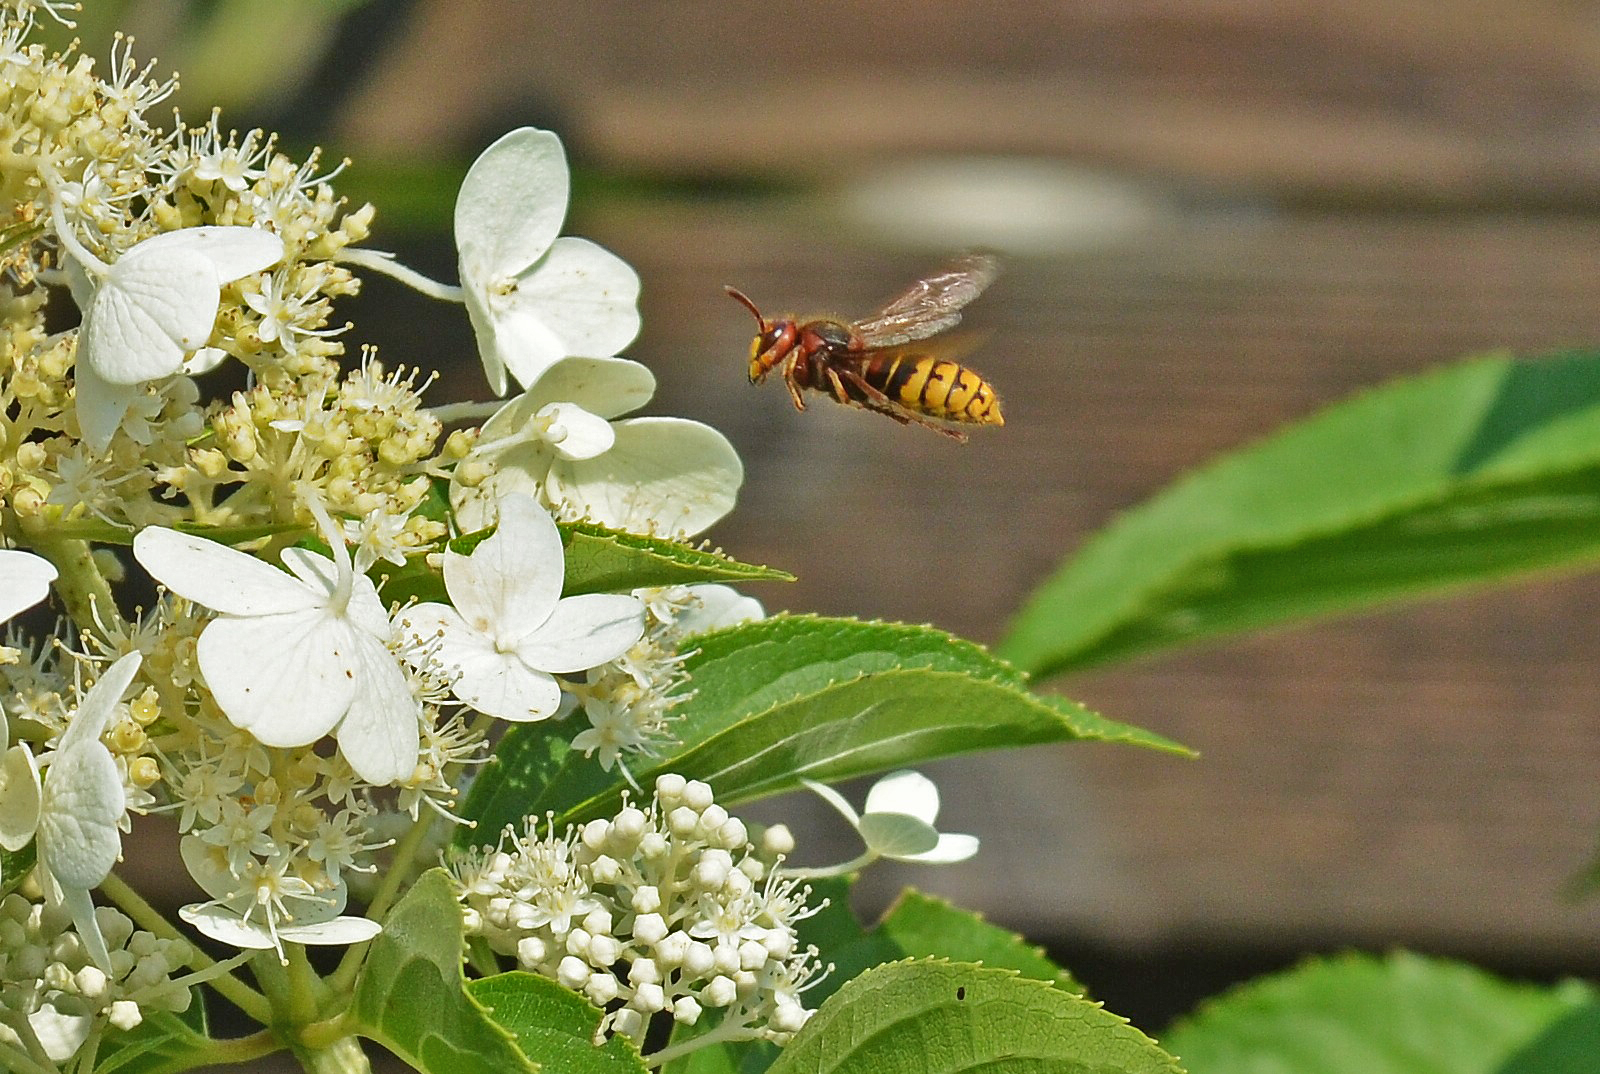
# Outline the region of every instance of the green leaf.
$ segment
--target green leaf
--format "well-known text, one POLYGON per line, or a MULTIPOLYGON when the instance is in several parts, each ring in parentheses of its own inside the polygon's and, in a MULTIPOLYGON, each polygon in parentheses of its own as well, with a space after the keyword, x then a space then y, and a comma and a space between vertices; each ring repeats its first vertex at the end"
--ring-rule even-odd
POLYGON ((366 957, 351 1010, 356 1032, 376 1041, 425 1074, 536 1074, 538 1066, 525 1058, 506 1029, 502 1028, 467 991, 461 969, 462 927, 460 910, 442 868, 424 873, 392 911, 366 957))
POLYGON ((1600 1054, 1600 1000, 1592 1000, 1550 1024, 1534 1041, 1518 1051, 1496 1069, 1495 1074, 1594 1074, 1600 1054))
POLYGON ((1588 565, 1600 557, 1600 354, 1585 351, 1528 363, 1501 356, 1476 359, 1367 391, 1201 468, 1121 517, 1094 537, 1029 599, 999 651, 1020 666, 1039 674, 1069 670, 1224 634, 1515 578, 1535 570, 1588 565))
POLYGON ((205 1061, 215 1044, 204 1034, 204 1020, 197 991, 189 1011, 182 1015, 161 1011, 146 1013, 139 1026, 128 1032, 111 1030, 94 1067, 96 1074, 163 1074, 191 1069, 205 1061))
POLYGON ((643 1074, 645 1069, 636 1049, 625 1037, 611 1037, 598 1047, 593 1043, 601 1014, 579 996, 545 977, 517 970, 470 982, 466 989, 495 1022, 510 1032, 524 1055, 547 1070, 571 1074, 643 1074))
MULTIPOLYGON (((1019 672, 972 644, 931 628, 804 616, 779 616, 698 636, 684 666, 690 678, 673 729, 683 745, 639 776, 643 785, 664 771, 708 781, 726 806, 796 788, 801 777, 835 781, 973 750, 1075 739, 1121 742, 1181 753, 1183 748, 1153 733, 1106 719, 1068 700, 1032 696, 1019 672)), ((500 743, 499 762, 478 776, 463 812, 480 825, 457 836, 464 842, 492 842, 505 824, 553 810, 559 825, 584 820, 613 811, 623 787, 619 772, 608 773, 563 746, 573 730, 538 725, 514 727, 500 743)))
POLYGON ((17 851, 7 851, 0 847, 0 898, 17 888, 32 870, 36 862, 36 843, 31 841, 17 851))
POLYGON ((1179 1074, 1178 1064, 1128 1022, 1078 995, 1007 971, 939 961, 893 963, 865 971, 828 999, 769 1069, 771 1074, 826 1071, 830 1074, 943 1074, 979 1070, 989 1074, 1111 1074, 1179 1074))
MULTIPOLYGON (((611 530, 587 522, 558 523, 565 549, 564 596, 595 592, 626 592, 634 588, 713 582, 794 581, 792 574, 773 568, 742 563, 717 552, 680 542, 611 530)), ((441 574, 427 564, 425 556, 416 556, 402 568, 387 567, 377 572, 387 575, 380 590, 387 601, 448 601, 441 574)), ((450 550, 467 555, 478 543, 492 535, 492 528, 457 537, 449 543, 450 550)))
POLYGON ((1384 958, 1355 954, 1310 961, 1290 971, 1251 982, 1202 1006, 1195 1015, 1174 1027, 1163 1042, 1195 1074, 1426 1074, 1504 1074, 1501 1066, 1578 1008, 1592 1007, 1594 992, 1575 982, 1551 988, 1508 983, 1467 965, 1401 952, 1384 958))

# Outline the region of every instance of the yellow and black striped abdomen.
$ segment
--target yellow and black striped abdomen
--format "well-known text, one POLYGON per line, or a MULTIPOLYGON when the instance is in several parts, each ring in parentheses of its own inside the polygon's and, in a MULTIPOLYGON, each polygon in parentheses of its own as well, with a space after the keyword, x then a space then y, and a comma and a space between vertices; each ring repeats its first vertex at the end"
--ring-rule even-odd
POLYGON ((883 393, 888 399, 912 412, 951 422, 1004 425, 1000 404, 992 386, 977 372, 952 360, 924 353, 901 352, 873 356, 861 371, 863 379, 883 393))

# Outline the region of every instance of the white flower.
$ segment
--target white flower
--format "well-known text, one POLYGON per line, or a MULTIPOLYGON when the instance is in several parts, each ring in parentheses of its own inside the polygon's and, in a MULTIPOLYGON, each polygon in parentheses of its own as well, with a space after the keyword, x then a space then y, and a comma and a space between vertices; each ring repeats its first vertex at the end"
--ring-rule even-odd
POLYGON ((109 266, 95 260, 72 238, 63 241, 76 255, 69 277, 74 296, 82 311, 75 371, 79 423, 87 443, 103 452, 143 382, 172 375, 182 370, 186 356, 206 345, 216 321, 223 285, 266 268, 282 259, 284 248, 278 236, 256 228, 204 226, 163 233, 136 244, 109 266))
MULTIPOLYGON (((48 561, 31 553, 14 550, 0 550, 0 622, 10 619, 24 610, 45 599, 48 594, 49 586, 57 577, 56 568, 48 561)), ((0 749, 4 744, 4 730, 0 728, 0 749)))
POLYGON ((570 358, 553 367, 523 395, 510 401, 485 423, 479 447, 463 466, 493 464, 496 472, 473 488, 453 479, 451 496, 460 524, 468 530, 488 526, 493 501, 516 491, 531 495, 564 516, 583 517, 603 525, 632 532, 682 537, 700 533, 732 510, 744 473, 738 456, 723 434, 696 421, 670 417, 646 417, 608 420, 641 407, 652 396, 656 381, 646 366, 621 358, 570 358))
POLYGON ((851 872, 879 858, 922 864, 948 864, 966 860, 977 853, 979 841, 974 835, 939 833, 933 825, 939 809, 938 790, 931 780, 914 771, 902 770, 881 778, 869 791, 863 812, 859 816, 846 800, 833 789, 807 778, 801 781, 835 808, 859 832, 868 849, 854 861, 824 869, 791 871, 791 875, 817 877, 851 872))
MULTIPOLYGON (((123 782, 114 758, 100 740, 124 691, 138 671, 142 658, 137 652, 124 656, 110 666, 83 699, 55 748, 37 804, 35 839, 38 865, 46 881, 47 895, 67 908, 91 958, 103 969, 110 969, 110 958, 94 912, 90 891, 105 880, 121 853, 119 828, 126 806, 123 782)), ((12 850, 26 824, 25 816, 13 815, 8 802, 3 845, 12 850)), ((12 756, 21 743, 7 753, 7 798, 11 794, 12 756)))
MULTIPOLYGON (((672 636, 682 638, 744 623, 763 620, 766 614, 763 605, 756 599, 726 585, 710 583, 671 588, 680 590, 684 601, 682 607, 670 619, 672 636)), ((635 594, 643 597, 646 591, 635 590, 635 594)))
POLYGON ((329 524, 333 560, 300 548, 285 549, 281 557, 291 575, 230 547, 159 527, 145 528, 134 540, 134 555, 150 574, 177 594, 220 614, 202 630, 197 646, 198 664, 214 697, 230 721, 267 746, 302 747, 333 731, 348 763, 364 779, 375 784, 393 783, 412 774, 418 758, 420 705, 387 645, 391 632, 387 614, 371 580, 355 571, 342 540, 329 524))
POLYGON ((551 132, 525 127, 507 133, 484 151, 469 170, 458 195, 454 224, 461 282, 488 380, 496 395, 506 392, 507 370, 520 384, 531 385, 554 363, 567 356, 612 356, 638 334, 638 276, 626 263, 588 240, 557 236, 568 206, 569 174, 559 138, 551 132))
POLYGON ((380 923, 364 917, 342 915, 349 894, 342 880, 332 891, 319 892, 289 871, 289 860, 280 856, 257 864, 249 876, 240 879, 228 868, 226 853, 193 835, 184 837, 179 851, 193 879, 214 898, 209 902, 186 905, 179 910, 180 917, 209 938, 246 950, 275 949, 283 960, 282 942, 322 945, 348 945, 372 939, 382 931, 380 923))
POLYGON ((453 604, 421 603, 401 613, 401 629, 420 646, 429 646, 438 662, 458 673, 451 689, 459 700, 480 712, 512 721, 542 720, 556 713, 561 691, 552 673, 576 673, 616 658, 642 637, 644 616, 642 603, 629 595, 593 594, 561 598, 565 559, 558 529, 545 511, 526 497, 513 495, 501 501, 499 529, 466 556, 444 552, 444 585, 453 604))

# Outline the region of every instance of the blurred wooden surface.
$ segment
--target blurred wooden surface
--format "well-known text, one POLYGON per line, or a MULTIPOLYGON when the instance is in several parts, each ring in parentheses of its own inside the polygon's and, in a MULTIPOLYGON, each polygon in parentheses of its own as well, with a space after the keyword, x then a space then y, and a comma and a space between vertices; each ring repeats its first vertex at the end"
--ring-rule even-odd
MULTIPOLYGON (((1599 341, 1600 5, 1559 0, 1368 0, 1292 5, 1228 0, 888 4, 831 0, 742 5, 647 0, 631 4, 424 1, 346 103, 331 146, 348 154, 472 152, 496 131, 526 121, 558 127, 579 159, 603 168, 669 176, 798 179, 814 185, 797 202, 716 201, 579 210, 583 230, 636 264, 644 281, 645 334, 630 353, 655 367, 662 384, 652 411, 706 419, 734 439, 749 468, 739 510, 711 536, 738 556, 794 570, 798 584, 760 593, 770 606, 921 621, 992 641, 1019 600, 1084 536, 1190 467, 1362 386, 1485 348, 1541 349, 1599 341), (743 384, 749 318, 720 292, 732 282, 771 308, 864 310, 926 267, 949 233, 938 219, 894 249, 850 201, 861 180, 899 161, 943 153, 1073 162, 1150 197, 1152 213, 1051 253, 1016 258, 970 319, 990 340, 975 361, 1005 394, 1008 424, 965 445, 825 403, 795 415, 781 389, 743 384)), ((904 881, 946 892, 1010 925, 1127 948, 1408 944, 1559 966, 1592 957, 1600 905, 1567 903, 1561 889, 1594 848, 1600 823, 1599 578, 1564 579, 1222 644, 1062 682, 1059 688, 1114 717, 1150 726, 1204 751, 1195 763, 1100 746, 1043 749, 944 763, 947 826, 981 833, 985 851, 970 867, 871 874, 877 898, 904 881)), ((460 392, 482 393, 465 323, 386 324, 379 283, 348 314, 392 362, 461 355, 460 392)))

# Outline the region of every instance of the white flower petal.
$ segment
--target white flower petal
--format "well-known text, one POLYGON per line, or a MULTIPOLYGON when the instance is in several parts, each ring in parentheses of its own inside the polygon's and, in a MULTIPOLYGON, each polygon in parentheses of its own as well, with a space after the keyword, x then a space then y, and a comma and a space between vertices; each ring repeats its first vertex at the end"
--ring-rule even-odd
POLYGON ((331 731, 348 710, 357 691, 365 686, 360 682, 362 638, 367 637, 320 607, 302 611, 246 618, 221 617, 206 626, 197 643, 197 657, 207 685, 233 725, 249 732, 265 745, 287 747, 307 745, 331 731))
POLYGON ((139 384, 112 384, 97 373, 92 363, 80 360, 74 367, 75 412, 84 441, 97 454, 104 453, 135 399, 143 390, 139 384))
POLYGON ((51 1003, 46 1002, 26 1017, 35 1036, 39 1041, 49 1059, 58 1064, 63 1063, 72 1058, 87 1038, 94 1021, 93 1016, 86 1014, 64 1014, 51 1003))
POLYGON ((508 132, 482 152, 464 177, 455 208, 454 231, 461 258, 463 279, 481 274, 518 275, 546 252, 557 235, 566 213, 569 189, 569 171, 559 137, 548 131, 525 127, 508 132))
POLYGON ((460 672, 451 690, 457 698, 477 711, 508 721, 525 722, 547 719, 556 713, 560 705, 561 692, 554 678, 546 672, 529 666, 515 654, 499 652, 485 642, 474 649, 458 648, 451 651, 450 661, 460 672))
POLYGON ((191 904, 179 908, 179 917, 208 938, 245 950, 266 950, 275 947, 271 934, 264 926, 253 921, 247 923, 231 911, 220 906, 203 904, 191 904))
POLYGON ((488 296, 469 281, 464 270, 462 274, 464 301, 489 386, 496 396, 503 396, 508 386, 506 366, 500 355, 500 348, 493 317, 486 304, 488 296))
POLYGON ((28 747, 19 742, 0 756, 0 846, 10 851, 20 850, 33 838, 38 824, 41 805, 41 783, 37 766, 28 747))
POLYGON ((586 670, 621 656, 642 637, 644 626, 644 605, 634 597, 611 594, 588 594, 561 599, 546 622, 516 643, 517 653, 529 666, 555 673, 569 673, 586 670))
POLYGON ((649 401, 655 391, 656 379, 647 366, 628 359, 616 357, 568 357, 552 367, 530 386, 525 396, 509 404, 487 422, 484 431, 486 440, 510 433, 526 423, 527 417, 551 402, 571 402, 598 416, 609 419, 634 411, 649 401), (519 406, 523 408, 520 414, 511 409, 519 406))
POLYGON ((197 226, 157 235, 138 244, 121 260, 126 261, 128 256, 145 257, 156 251, 166 254, 176 251, 209 262, 220 283, 227 283, 264 270, 280 261, 284 254, 284 242, 276 235, 263 229, 238 226, 197 226))
POLYGON ((220 348, 212 347, 202 347, 186 358, 182 366, 182 373, 187 376, 199 376, 217 367, 229 357, 228 353, 220 348))
POLYGON ((58 577, 56 568, 49 561, 31 553, 15 550, 0 550, 0 621, 7 620, 45 599, 49 592, 49 585, 58 577))
POLYGON ((558 528, 547 512, 525 495, 509 495, 500 500, 497 532, 477 545, 468 557, 450 553, 444 557, 444 580, 453 605, 469 625, 512 643, 546 621, 560 596, 564 573, 564 553, 558 528))
POLYGON ((699 584, 688 587, 697 600, 689 605, 674 621, 674 628, 685 637, 747 622, 759 621, 765 618, 764 608, 760 602, 726 585, 718 584, 699 584))
POLYGON ((364 942, 382 933, 382 924, 367 918, 352 916, 340 916, 327 921, 301 925, 291 925, 279 928, 279 935, 282 939, 296 943, 319 945, 345 945, 364 942))
POLYGON ((520 385, 532 383, 569 354, 565 343, 542 319, 538 310, 514 305, 508 298, 501 297, 494 308, 484 310, 485 322, 473 321, 486 371, 496 392, 505 391, 504 372, 508 371, 520 385), (500 383, 494 383, 496 369, 500 370, 500 383))
POLYGON ((134 248, 115 264, 97 289, 80 326, 78 362, 90 364, 101 377, 114 384, 131 384, 169 375, 179 370, 187 353, 204 345, 212 333, 220 300, 220 282, 212 263, 183 249, 170 250, 134 248))
MULTIPOLYGON (((567 355, 597 357, 612 356, 632 342, 641 327, 637 306, 640 289, 639 276, 625 261, 591 241, 571 236, 556 239, 534 270, 521 279, 514 297, 515 308, 535 310, 541 321, 562 341, 567 355)), ((518 377, 527 385, 533 380, 518 377)))
POLYGON ((90 956, 97 966, 109 972, 112 968, 109 952, 94 911, 93 901, 88 888, 62 887, 57 890, 62 905, 67 908, 73 920, 74 926, 90 956))
POLYGON ((610 449, 615 441, 615 434, 609 421, 571 403, 550 403, 539 412, 539 418, 548 422, 543 436, 558 457, 569 460, 592 458, 610 449))
POLYGON ((254 557, 221 544, 160 527, 147 527, 134 538, 134 556, 155 579, 177 594, 215 611, 232 615, 265 615, 311 609, 319 604, 319 596, 287 574, 254 557))
POLYGON ((842 815, 853 828, 859 828, 861 818, 847 800, 831 787, 817 781, 802 777, 799 782, 815 793, 842 815))
POLYGON ((939 843, 939 833, 929 824, 915 817, 897 813, 875 812, 869 809, 862 817, 858 830, 868 847, 887 858, 903 859, 930 851, 939 843))
POLYGON ((916 818, 931 826, 935 822, 939 808, 939 797, 936 785, 928 778, 913 770, 900 770, 879 779, 868 792, 863 812, 867 814, 878 813, 896 813, 916 818))
POLYGON ((142 661, 142 654, 136 651, 125 655, 108 667, 101 677, 83 698, 69 725, 57 745, 58 752, 66 752, 97 742, 106 729, 117 704, 137 673, 142 661))
POLYGON ((410 776, 417 767, 420 742, 419 721, 422 709, 399 666, 381 641, 355 634, 359 685, 347 712, 335 731, 340 750, 356 773, 369 783, 380 785, 392 784, 410 776))
POLYGON ((718 431, 692 420, 667 417, 630 418, 614 423, 616 446, 598 458, 554 464, 552 474, 568 498, 591 518, 607 526, 634 532, 656 532, 677 537, 697 535, 727 514, 733 507, 743 476, 742 464, 731 444, 718 431))
POLYGON ((103 881, 112 869, 122 849, 118 824, 125 810, 125 796, 121 776, 109 751, 97 741, 68 750, 59 750, 45 776, 38 831, 39 861, 65 891, 93 888, 103 881))
POLYGON ((901 855, 898 860, 920 864, 950 864, 972 858, 979 850, 979 839, 975 836, 967 834, 946 833, 940 835, 936 846, 931 850, 921 853, 901 855))

